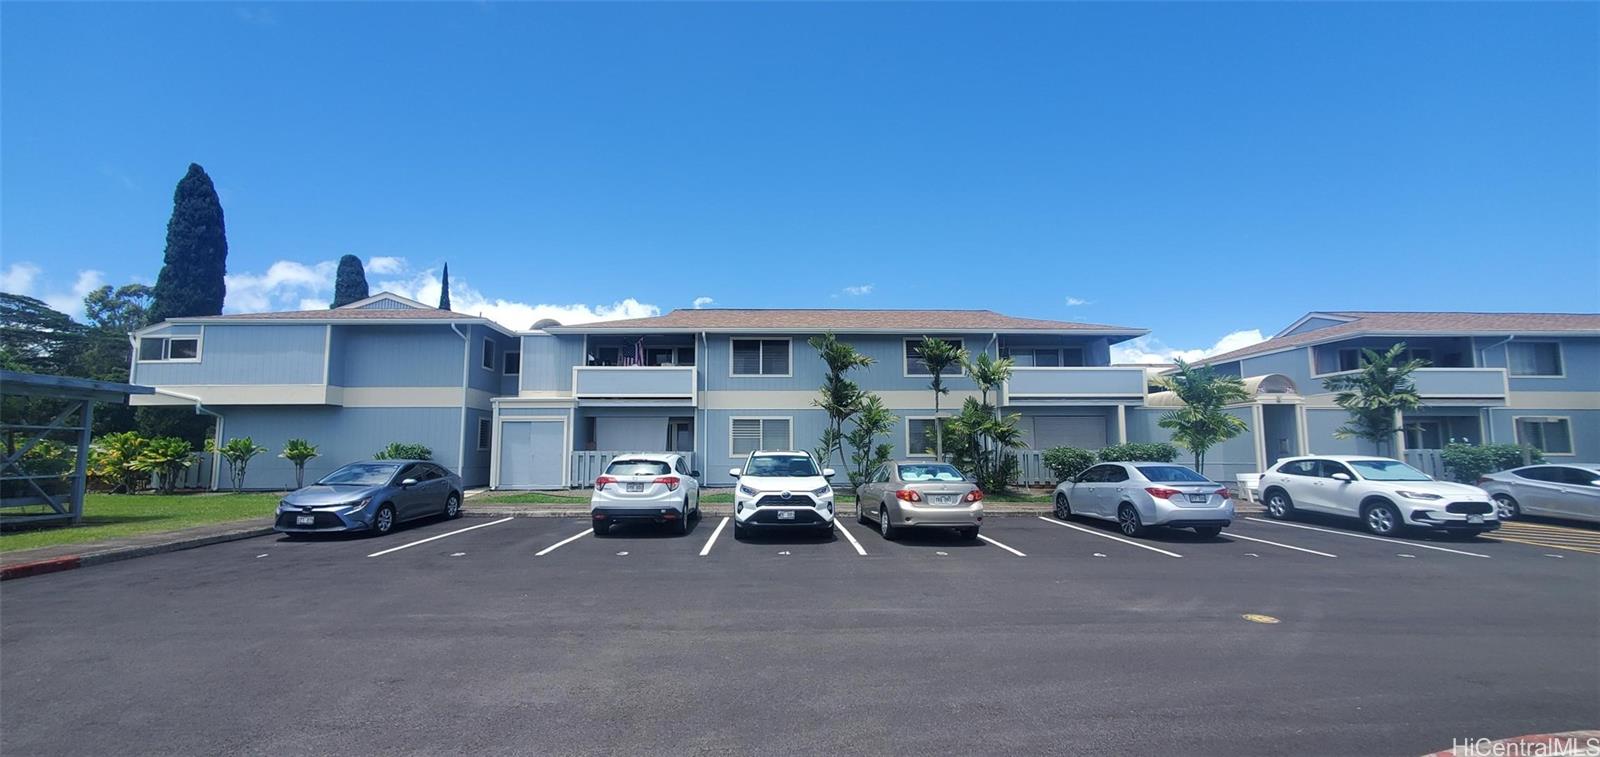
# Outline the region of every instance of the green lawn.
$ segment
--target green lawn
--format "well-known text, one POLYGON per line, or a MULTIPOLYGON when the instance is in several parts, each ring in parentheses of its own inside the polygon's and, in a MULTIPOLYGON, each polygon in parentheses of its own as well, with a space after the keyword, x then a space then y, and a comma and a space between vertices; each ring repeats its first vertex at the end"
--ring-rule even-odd
POLYGON ((170 495, 149 494, 129 495, 87 494, 82 525, 51 527, 0 533, 0 552, 63 544, 85 543, 138 534, 179 529, 194 526, 271 516, 282 493, 251 493, 247 494, 192 494, 170 495))

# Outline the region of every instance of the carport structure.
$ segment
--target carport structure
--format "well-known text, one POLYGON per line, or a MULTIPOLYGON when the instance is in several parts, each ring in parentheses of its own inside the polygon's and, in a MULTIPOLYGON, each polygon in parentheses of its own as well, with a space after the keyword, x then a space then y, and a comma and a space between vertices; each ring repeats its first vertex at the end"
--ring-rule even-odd
POLYGON ((3 516, 6 524, 64 520, 76 524, 82 519, 88 454, 91 442, 94 403, 99 402, 124 404, 130 394, 152 394, 154 389, 143 386, 79 378, 0 371, 0 396, 27 396, 61 401, 64 406, 47 424, 29 424, 8 416, 0 419, 0 434, 4 439, 3 461, 0 465, 0 515, 14 508, 45 505, 51 512, 3 516), (70 473, 27 462, 29 453, 51 441, 61 442, 72 455, 74 462, 70 473))

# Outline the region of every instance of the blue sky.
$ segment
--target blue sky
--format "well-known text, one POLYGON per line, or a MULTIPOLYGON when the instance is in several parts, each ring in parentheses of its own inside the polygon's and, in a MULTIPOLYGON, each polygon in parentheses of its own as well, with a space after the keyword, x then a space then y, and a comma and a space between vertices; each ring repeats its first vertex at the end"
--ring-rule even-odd
POLYGON ((1043 5, 5 4, 0 16, 0 284, 71 307, 75 289, 155 278, 174 186, 191 160, 203 164, 221 187, 231 244, 229 310, 291 307, 327 301, 333 260, 348 252, 374 262, 371 280, 424 298, 441 262, 450 262, 456 309, 479 309, 521 329, 533 313, 576 318, 663 311, 709 297, 715 306, 976 307, 1029 316, 1151 327, 1147 353, 1162 355, 1270 334, 1312 309, 1595 310, 1600 302, 1600 6, 1590 4, 1043 5))

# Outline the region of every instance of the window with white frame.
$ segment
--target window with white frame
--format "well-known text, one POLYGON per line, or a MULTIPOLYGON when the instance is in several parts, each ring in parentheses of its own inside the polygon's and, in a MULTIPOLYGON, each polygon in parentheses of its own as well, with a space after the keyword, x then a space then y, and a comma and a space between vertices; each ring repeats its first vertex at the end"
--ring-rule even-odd
POLYGON ((926 456, 930 457, 934 455, 937 448, 937 428, 934 417, 909 417, 906 421, 906 452, 908 456, 921 457, 926 456))
POLYGON ((1559 344, 1555 342, 1518 342, 1514 341, 1507 344, 1508 364, 1510 376, 1562 376, 1563 368, 1559 344))
MULTIPOLYGON (((921 356, 922 339, 910 339, 905 342, 904 366, 906 374, 916 376, 931 375, 931 372, 921 356)), ((965 375, 963 369, 953 364, 944 375, 965 375)), ((958 351, 964 348, 964 341, 960 339, 944 339, 944 341, 953 345, 958 351)))
POLYGON ((486 450, 490 448, 492 439, 492 423, 490 418, 480 418, 478 421, 477 438, 477 450, 486 450))
POLYGON ((791 342, 787 339, 733 339, 731 344, 732 356, 732 376, 787 376, 790 372, 790 354, 791 342))
POLYGON ((1537 417, 1524 417, 1515 419, 1515 434, 1518 443, 1529 445, 1547 454, 1573 454, 1573 449, 1569 421, 1565 418, 1537 417))
POLYGON ((199 337, 183 336, 185 337, 140 337, 139 342, 139 354, 138 359, 142 362, 199 360, 199 337))
POLYGON ((483 342, 482 362, 481 364, 483 368, 492 371, 495 366, 495 361, 494 340, 486 338, 483 342))
POLYGON ((759 450, 788 450, 792 447, 791 418, 731 418, 730 423, 730 449, 732 457, 740 457, 759 450))
POLYGON ((516 375, 520 374, 520 351, 509 351, 504 354, 503 373, 506 375, 516 375))

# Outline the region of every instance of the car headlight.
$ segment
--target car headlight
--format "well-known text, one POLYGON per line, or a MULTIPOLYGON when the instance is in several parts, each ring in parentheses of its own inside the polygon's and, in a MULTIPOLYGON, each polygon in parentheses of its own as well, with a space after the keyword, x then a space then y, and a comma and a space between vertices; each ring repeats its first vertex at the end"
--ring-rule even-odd
POLYGON ((739 492, 747 496, 756 496, 757 491, 745 485, 741 484, 738 488, 739 492))
POLYGON ((351 503, 345 506, 345 512, 352 514, 361 510, 362 510, 370 504, 372 498, 368 497, 361 500, 359 502, 351 503))
POLYGON ((830 485, 825 485, 810 492, 813 496, 820 497, 831 495, 832 491, 830 485))
POLYGON ((1396 493, 1401 496, 1406 498, 1418 500, 1438 500, 1443 498, 1440 495, 1423 492, 1417 492, 1402 490, 1397 490, 1396 493))

